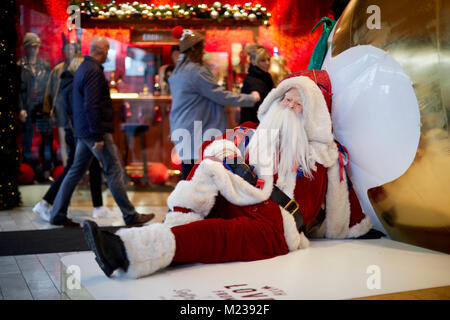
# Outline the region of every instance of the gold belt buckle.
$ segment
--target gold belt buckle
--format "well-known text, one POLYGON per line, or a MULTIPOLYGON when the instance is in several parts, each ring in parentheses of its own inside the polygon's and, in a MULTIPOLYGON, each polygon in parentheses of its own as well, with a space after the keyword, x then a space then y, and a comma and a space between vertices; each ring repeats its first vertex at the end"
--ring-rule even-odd
POLYGON ((283 207, 286 211, 287 209, 291 204, 293 201, 296 205, 295 211, 294 209, 291 213, 289 214, 294 215, 295 212, 298 211, 299 207, 299 204, 293 199, 291 199, 286 206, 283 207))

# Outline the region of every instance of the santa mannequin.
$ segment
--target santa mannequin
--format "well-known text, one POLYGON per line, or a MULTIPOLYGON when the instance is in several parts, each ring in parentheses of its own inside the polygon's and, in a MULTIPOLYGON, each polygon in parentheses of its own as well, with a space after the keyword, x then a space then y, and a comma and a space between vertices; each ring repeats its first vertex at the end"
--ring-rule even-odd
POLYGON ((213 263, 232 261, 249 261, 269 258, 307 247, 309 243, 305 235, 312 237, 341 238, 355 238, 366 234, 371 228, 370 218, 363 213, 353 190, 348 183, 340 153, 333 139, 330 116, 324 96, 316 83, 307 76, 297 76, 282 81, 277 88, 272 90, 261 105, 258 112, 259 126, 249 122, 202 146, 202 160, 197 162, 186 181, 180 181, 168 199, 169 212, 166 216, 164 223, 156 223, 139 228, 121 229, 114 234, 102 231, 91 220, 84 223, 85 237, 103 271, 108 277, 117 269, 129 277, 137 278, 151 274, 173 262, 190 262, 213 263))

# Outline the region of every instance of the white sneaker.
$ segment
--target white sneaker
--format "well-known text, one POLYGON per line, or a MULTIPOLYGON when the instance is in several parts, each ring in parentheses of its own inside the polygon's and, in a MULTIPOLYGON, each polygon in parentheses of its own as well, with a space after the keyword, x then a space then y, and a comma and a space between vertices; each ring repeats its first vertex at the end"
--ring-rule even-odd
POLYGON ((42 219, 48 222, 50 222, 51 209, 48 203, 43 200, 42 200, 39 202, 33 207, 32 212, 36 214, 42 219))
POLYGON ((116 215, 113 212, 108 208, 104 206, 100 207, 95 207, 93 211, 93 218, 110 218, 116 215))

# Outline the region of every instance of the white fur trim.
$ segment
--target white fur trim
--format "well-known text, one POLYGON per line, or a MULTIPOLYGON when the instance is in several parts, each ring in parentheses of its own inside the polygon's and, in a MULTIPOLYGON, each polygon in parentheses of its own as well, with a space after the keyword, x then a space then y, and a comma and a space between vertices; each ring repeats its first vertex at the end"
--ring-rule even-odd
POLYGON ((177 212, 172 212, 167 213, 164 222, 165 225, 171 228, 175 226, 177 226, 187 224, 195 221, 199 221, 203 219, 204 218, 200 215, 192 212, 187 213, 177 212))
POLYGON ((223 159, 229 156, 236 155, 242 157, 240 150, 234 145, 234 143, 228 140, 224 139, 217 139, 212 142, 212 143, 208 145, 204 151, 203 156, 206 157, 210 156, 212 157, 216 157, 222 160, 223 159))
POLYGON ((219 191, 227 200, 236 205, 252 205, 267 200, 271 193, 273 185, 273 176, 267 177, 263 189, 261 190, 251 185, 239 176, 226 169, 221 162, 217 162, 210 159, 205 159, 200 164, 196 170, 191 180, 179 182, 174 190, 168 197, 167 204, 171 210, 177 206, 187 208, 200 215, 206 217, 214 205, 216 197, 219 191))
POLYGON ((348 237, 351 238, 355 238, 365 234, 369 231, 372 226, 372 222, 369 216, 370 215, 366 215, 364 219, 357 224, 351 227, 349 231, 348 237))
POLYGON ((322 237, 338 239, 347 238, 356 238, 368 232, 372 226, 371 218, 366 214, 365 218, 356 225, 349 228, 351 211, 349 197, 347 182, 347 178, 345 174, 343 175, 343 179, 340 183, 339 170, 339 165, 337 162, 336 164, 328 168, 328 184, 326 196, 326 215, 325 219, 320 226, 315 227, 309 234, 310 237, 318 238, 322 237))
POLYGON ((297 88, 299 91, 303 102, 304 110, 303 114, 305 118, 305 130, 308 136, 309 142, 316 142, 328 144, 332 143, 334 139, 332 133, 331 119, 326 102, 321 91, 314 81, 307 77, 303 76, 298 76, 284 80, 268 94, 258 109, 258 119, 261 121, 273 103, 277 101, 281 101, 287 91, 292 88, 297 88))
MULTIPOLYGON (((167 202, 169 208, 172 212, 176 206, 189 209, 203 217, 207 216, 214 205, 218 190, 214 185, 212 180, 206 176, 198 173, 198 172, 202 165, 201 163, 191 180, 179 181, 175 188, 169 196, 167 202)), ((206 161, 212 161, 210 160, 203 160, 202 163, 206 161)))
MULTIPOLYGON (((348 234, 345 238, 356 238, 367 233, 370 229, 372 226, 372 222, 369 216, 367 214, 364 219, 357 224, 353 226, 349 229, 348 234)), ((309 234, 310 237, 315 238, 321 238, 325 237, 327 223, 326 219, 318 228, 313 230, 309 234)))
POLYGON ((310 243, 306 236, 302 231, 300 234, 300 247, 298 248, 303 249, 308 248, 310 245, 310 243))
POLYGON ((171 262, 175 254, 175 249, 176 245, 175 238, 169 227, 160 223, 156 223, 146 226, 135 228, 123 228, 116 232, 124 243, 128 259, 130 263, 127 272, 120 271, 126 276, 132 278, 138 278, 149 275, 159 270, 168 266, 171 262))
POLYGON ((281 207, 280 208, 281 212, 283 221, 284 237, 289 250, 289 251, 293 251, 297 250, 301 248, 302 240, 296 226, 295 220, 294 220, 293 216, 281 207))
POLYGON ((350 205, 348 193, 347 179, 345 173, 343 176, 343 180, 340 182, 339 169, 339 164, 336 162, 334 166, 332 166, 327 170, 328 182, 326 197, 326 220, 327 222, 325 236, 328 238, 342 239, 348 237, 350 216, 350 205))
POLYGON ((318 143, 314 142, 310 142, 309 146, 310 158, 314 162, 319 163, 325 167, 328 168, 334 165, 338 159, 339 154, 337 146, 335 142, 328 144, 318 143))

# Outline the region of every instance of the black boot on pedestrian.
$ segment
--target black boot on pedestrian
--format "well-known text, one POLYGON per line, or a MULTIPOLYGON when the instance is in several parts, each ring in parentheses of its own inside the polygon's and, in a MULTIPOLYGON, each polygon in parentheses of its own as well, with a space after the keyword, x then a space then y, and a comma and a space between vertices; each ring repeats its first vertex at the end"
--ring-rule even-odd
POLYGON ((137 213, 131 221, 125 221, 126 226, 131 226, 136 227, 141 226, 150 221, 155 217, 155 214, 152 213, 148 214, 139 214, 137 213))
POLYGON ((83 233, 86 241, 90 249, 94 252, 96 257, 95 259, 106 276, 110 277, 115 270, 120 269, 127 271, 129 264, 124 244, 120 237, 108 231, 101 231, 96 223, 92 221, 86 220, 83 224, 83 233))

